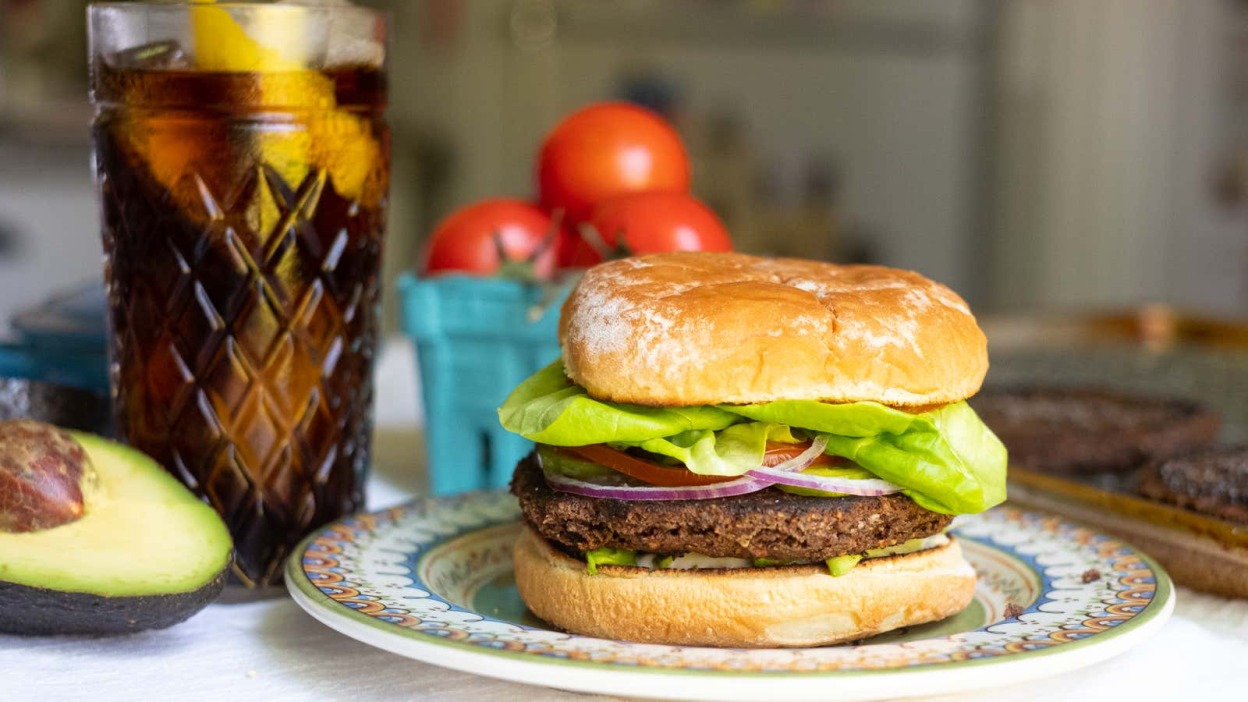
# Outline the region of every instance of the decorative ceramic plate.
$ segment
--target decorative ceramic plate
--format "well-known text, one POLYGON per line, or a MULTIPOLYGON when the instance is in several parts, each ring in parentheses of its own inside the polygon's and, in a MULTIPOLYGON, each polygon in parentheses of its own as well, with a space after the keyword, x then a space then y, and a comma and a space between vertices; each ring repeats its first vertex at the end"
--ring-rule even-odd
POLYGON ((390 510, 346 519, 309 536, 288 563, 286 582, 296 601, 318 620, 349 636, 389 651, 440 666, 514 681, 603 694, 686 699, 859 700, 962 691, 1024 681, 1092 664, 1125 651, 1158 630, 1174 606, 1169 578, 1152 560, 1122 542, 1049 515, 1002 507, 959 523, 955 531, 979 577, 975 600, 963 613, 943 621, 892 632, 853 645, 800 649, 717 649, 638 644, 556 632, 526 611, 514 588, 510 549, 519 530, 517 502, 506 493, 476 493, 465 496, 424 500, 390 510))

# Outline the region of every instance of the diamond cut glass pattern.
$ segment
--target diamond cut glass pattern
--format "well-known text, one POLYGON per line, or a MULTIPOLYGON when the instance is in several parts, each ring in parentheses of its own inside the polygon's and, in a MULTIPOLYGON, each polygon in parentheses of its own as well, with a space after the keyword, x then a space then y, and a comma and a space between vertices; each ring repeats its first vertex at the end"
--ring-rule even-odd
MULTIPOLYGON (((312 162, 293 166, 289 158, 271 164, 264 137, 278 120, 284 130, 314 132, 315 111, 257 115, 183 110, 172 127, 157 110, 100 109, 95 128, 112 336, 114 398, 119 428, 130 443, 156 459, 222 513, 236 539, 235 578, 252 586, 280 580, 282 559, 305 532, 362 506, 361 488, 369 459, 371 378, 378 320, 380 262, 388 180, 388 134, 377 109, 353 114, 366 128, 341 138, 374 140, 378 156, 358 192, 341 193, 333 170, 312 162), (152 144, 169 144, 176 135, 192 170, 173 177, 153 164, 162 154, 148 151, 152 144)), ((178 87, 167 74, 160 85, 178 87)))

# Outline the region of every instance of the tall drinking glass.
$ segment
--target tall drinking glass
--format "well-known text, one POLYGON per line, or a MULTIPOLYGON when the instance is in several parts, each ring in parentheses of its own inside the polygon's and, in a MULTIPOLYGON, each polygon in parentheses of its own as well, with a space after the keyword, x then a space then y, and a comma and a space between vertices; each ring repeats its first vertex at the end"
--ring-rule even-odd
POLYGON ((389 133, 384 121, 386 30, 384 15, 343 4, 153 3, 96 3, 89 8, 95 160, 102 209, 105 274, 112 327, 112 387, 115 415, 124 440, 157 460, 222 513, 236 541, 235 579, 260 587, 280 581, 282 561, 299 538, 313 528, 360 507, 370 451, 372 370, 378 331, 379 277, 389 178, 389 133))

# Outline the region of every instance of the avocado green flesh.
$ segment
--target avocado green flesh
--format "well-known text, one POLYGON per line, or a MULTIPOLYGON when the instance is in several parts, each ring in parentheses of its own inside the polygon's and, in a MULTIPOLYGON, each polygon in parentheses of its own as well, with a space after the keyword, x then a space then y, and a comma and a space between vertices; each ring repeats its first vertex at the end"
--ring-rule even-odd
POLYGON ((231 561, 232 543, 222 519, 150 458, 130 448, 91 435, 73 433, 92 460, 97 474, 96 485, 84 496, 85 514, 72 523, 41 531, 16 534, 0 532, 0 584, 12 584, 10 591, 53 591, 57 593, 81 593, 111 598, 159 596, 204 592, 206 587, 219 591, 222 576, 231 561))

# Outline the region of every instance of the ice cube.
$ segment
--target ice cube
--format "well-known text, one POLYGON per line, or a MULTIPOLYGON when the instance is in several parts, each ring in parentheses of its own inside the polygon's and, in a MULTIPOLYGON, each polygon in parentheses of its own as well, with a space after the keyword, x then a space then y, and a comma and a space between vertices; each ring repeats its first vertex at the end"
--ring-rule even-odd
POLYGON ((166 40, 151 43, 118 52, 110 58, 109 64, 117 69, 140 70, 177 70, 190 68, 190 63, 178 42, 173 40, 166 40))
POLYGON ((327 67, 361 66, 374 67, 380 67, 384 61, 384 48, 381 42, 367 40, 352 36, 340 36, 336 30, 331 30, 326 63, 327 67))
POLYGON ((279 0, 276 4, 295 4, 306 7, 326 8, 328 18, 328 43, 325 61, 325 67, 364 66, 379 67, 384 63, 385 49, 383 42, 378 39, 377 25, 379 21, 375 12, 355 5, 349 0, 279 0))

